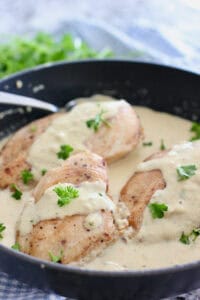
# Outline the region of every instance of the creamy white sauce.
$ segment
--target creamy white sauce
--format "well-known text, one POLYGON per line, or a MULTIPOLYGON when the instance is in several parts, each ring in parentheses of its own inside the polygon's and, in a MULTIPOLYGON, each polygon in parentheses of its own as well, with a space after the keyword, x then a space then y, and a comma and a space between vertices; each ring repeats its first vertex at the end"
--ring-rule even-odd
MULTIPOLYGON (((150 162, 140 165, 139 168, 150 169, 156 166, 162 169, 168 187, 173 186, 171 190, 167 188, 163 191, 157 192, 150 201, 165 202, 170 208, 163 219, 152 219, 148 208, 145 209, 143 222, 140 233, 132 240, 125 242, 121 239, 105 249, 103 253, 92 261, 84 265, 85 268, 112 270, 150 268, 154 268, 184 263, 199 259, 200 238, 197 238, 195 242, 189 245, 185 245, 179 242, 180 233, 183 231, 188 232, 199 225, 198 220, 198 214, 200 217, 200 211, 198 207, 198 187, 200 175, 199 172, 200 164, 197 160, 197 152, 189 153, 186 159, 178 155, 178 160, 175 159, 176 154, 171 156, 173 168, 170 168, 165 161, 170 158, 169 157, 159 162, 150 162), (195 164, 199 169, 195 176, 184 182, 177 182, 177 174, 173 171, 177 164, 195 164), (185 191, 180 193, 183 186, 185 191), (181 198, 182 204, 179 203, 181 198)), ((167 148, 184 141, 188 141, 191 135, 190 130, 191 122, 168 114, 156 112, 144 107, 134 107, 141 119, 145 134, 145 143, 150 141, 154 144, 150 147, 141 145, 133 152, 124 158, 110 165, 108 172, 110 184, 109 192, 116 203, 118 199, 120 190, 137 168, 144 158, 158 151, 162 138, 167 148)), ((71 118, 71 122, 61 120, 61 117, 54 121, 48 130, 34 144, 29 154, 29 162, 34 165, 34 172, 38 177, 42 168, 48 169, 57 165, 58 161, 56 154, 59 150, 60 144, 71 144, 77 151, 84 148, 84 139, 92 133, 86 126, 80 136, 78 131, 79 126, 76 113, 76 119, 71 118), (66 130, 63 130, 63 121, 66 125, 66 130), (76 133, 77 138, 73 138, 76 133), (49 158, 52 159, 49 164, 49 158)), ((31 211, 27 212, 27 217, 29 224, 25 230, 26 232, 31 229, 35 213, 31 206, 32 200, 29 193, 24 193, 22 200, 18 201, 10 197, 10 193, 8 190, 0 191, 1 204, 0 217, 0 223, 5 223, 6 229, 3 233, 4 238, 0 242, 10 247, 15 241, 15 231, 19 217, 23 208, 25 199, 30 201, 29 207, 31 211), (33 218, 30 217, 33 211, 33 218)), ((52 217, 52 213, 47 216, 47 208, 49 205, 49 197, 51 198, 52 207, 56 208, 54 212, 54 217, 58 208, 56 200, 52 195, 52 189, 46 191, 40 204, 41 218, 52 217), (46 212, 42 216, 42 210, 46 210, 46 212)), ((86 216, 85 225, 90 227, 89 223, 99 227, 101 220, 95 209, 89 209, 86 216)), ((91 112, 91 118, 100 111, 97 105, 97 110, 91 112)), ((127 214, 125 213, 124 218, 119 225, 123 228, 127 214)), ((89 119, 87 112, 81 122, 85 121, 89 119)), ((124 209, 118 213, 123 216, 124 209)), ((98 98, 99 103, 102 98, 98 98)))
POLYGON ((103 219, 102 221, 102 217, 100 213, 98 212, 94 213, 90 213, 89 215, 87 215, 84 221, 84 227, 89 230, 92 230, 100 226, 101 226, 103 219))
MULTIPOLYGON (((33 224, 37 224, 39 221, 58 218, 62 218, 66 216, 79 215, 88 215, 92 213, 97 212, 101 210, 114 211, 115 206, 112 200, 107 196, 106 191, 106 184, 101 181, 95 182, 82 182, 79 186, 75 186, 69 183, 62 183, 52 186, 46 190, 41 198, 34 206, 31 202, 26 205, 22 215, 21 220, 19 224, 19 229, 22 235, 24 235, 30 232, 33 224), (58 204, 58 196, 54 190, 56 187, 67 188, 65 187, 70 186, 78 190, 79 195, 75 198, 68 204, 61 207, 58 204)), ((95 220, 95 216, 98 218, 95 222, 99 227, 99 219, 98 215, 93 215, 87 218, 95 220)))
POLYGON ((173 149, 163 158, 151 160, 140 164, 137 169, 139 171, 145 171, 155 169, 160 169, 167 184, 165 189, 156 191, 152 197, 151 202, 165 203, 168 207, 168 209, 163 219, 152 219, 148 206, 145 210, 142 227, 135 239, 147 244, 161 242, 162 240, 169 241, 174 240, 178 242, 183 232, 189 233, 193 229, 200 227, 200 201, 199 197, 200 177, 200 163, 199 156, 200 142, 189 143, 173 147, 173 149), (183 166, 185 165, 195 165, 197 169, 195 175, 186 180, 178 181, 178 176, 176 170, 178 166, 183 166))
POLYGON ((114 215, 115 223, 118 229, 121 230, 127 228, 128 224, 128 218, 130 214, 128 209, 126 205, 122 202, 121 202, 117 204, 116 209, 114 213, 114 215))
POLYGON ((0 243, 6 246, 11 247, 15 242, 16 233, 17 227, 17 223, 20 215, 21 215, 24 205, 28 198, 31 202, 31 198, 29 192, 24 192, 21 199, 19 200, 15 200, 17 199, 11 197, 12 192, 8 189, 4 189, 6 190, 0 190, 0 203, 1 207, 0 212, 0 223, 3 223, 6 227, 6 228, 2 233, 3 238, 0 241, 0 243))
POLYGON ((68 113, 56 118, 43 134, 34 142, 29 151, 27 160, 32 167, 32 171, 35 177, 38 178, 41 176, 41 169, 43 168, 49 170, 62 164, 64 160, 58 159, 57 154, 60 150, 60 146, 64 144, 68 144, 74 149, 73 153, 83 150, 87 150, 85 143, 94 133, 93 129, 87 127, 86 121, 92 119, 103 110, 104 111, 103 118, 108 119, 115 115, 122 101, 114 101, 96 102, 100 98, 96 97, 93 102, 87 102, 81 103, 75 107, 68 113))

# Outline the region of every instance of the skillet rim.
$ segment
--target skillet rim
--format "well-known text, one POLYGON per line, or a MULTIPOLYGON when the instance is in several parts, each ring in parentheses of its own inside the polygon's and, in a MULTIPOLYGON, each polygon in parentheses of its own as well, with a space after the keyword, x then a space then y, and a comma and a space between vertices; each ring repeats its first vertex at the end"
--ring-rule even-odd
MULTIPOLYGON (((105 270, 86 269, 71 265, 64 265, 57 263, 49 262, 15 250, 0 244, 0 251, 6 252, 20 260, 36 265, 43 269, 44 268, 52 269, 56 271, 67 272, 71 272, 71 273, 89 276, 108 277, 147 277, 151 275, 155 276, 163 274, 171 273, 171 274, 183 271, 192 270, 190 269, 200 268, 200 259, 187 263, 160 268, 151 269, 119 270, 105 270)), ((183 68, 174 67, 169 65, 164 65, 157 63, 146 62, 138 60, 136 61, 132 59, 121 59, 115 58, 109 59, 87 59, 67 61, 52 62, 39 65, 35 67, 23 70, 7 76, 0 80, 0 84, 4 84, 8 81, 18 79, 18 77, 33 73, 38 72, 44 69, 48 69, 65 65, 95 64, 108 63, 121 63, 146 66, 161 69, 183 73, 194 76, 200 80, 200 76, 197 72, 189 71, 183 68)))
POLYGON ((18 76, 22 76, 27 74, 29 73, 33 73, 44 69, 53 68, 58 66, 69 65, 85 64, 102 63, 126 63, 136 65, 141 65, 145 66, 146 65, 151 67, 155 67, 163 69, 163 68, 168 70, 181 72, 195 76, 200 78, 200 73, 194 71, 190 71, 186 69, 180 67, 180 68, 166 64, 162 64, 154 62, 145 62, 141 60, 127 59, 116 58, 98 59, 94 59, 90 58, 92 59, 85 59, 73 60, 69 61, 63 60, 56 62, 50 62, 46 63, 30 68, 8 75, 1 79, 0 80, 0 85, 8 80, 11 80, 17 78, 18 76))
POLYGON ((91 276, 104 277, 113 277, 117 278, 122 277, 137 277, 135 278, 154 276, 165 274, 171 274, 179 272, 186 271, 198 268, 200 268, 200 260, 195 261, 183 264, 166 267, 160 268, 138 270, 140 269, 126 270, 105 270, 85 269, 77 266, 71 265, 67 265, 46 261, 18 251, 14 250, 3 245, 0 245, 0 253, 3 248, 3 251, 7 252, 11 255, 22 261, 26 261, 27 262, 38 266, 42 269, 52 269, 56 271, 65 272, 70 272, 70 273, 83 275, 91 277, 91 276))

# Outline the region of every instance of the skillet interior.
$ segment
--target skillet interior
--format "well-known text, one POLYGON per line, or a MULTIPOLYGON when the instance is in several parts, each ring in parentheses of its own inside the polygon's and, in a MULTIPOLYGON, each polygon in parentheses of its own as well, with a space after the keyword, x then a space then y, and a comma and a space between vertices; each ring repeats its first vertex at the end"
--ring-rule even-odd
MULTIPOLYGON (((80 96, 87 96, 97 93, 112 95, 118 98, 123 97, 133 104, 147 106, 157 110, 168 112, 193 120, 198 120, 200 115, 200 76, 187 72, 151 64, 108 60, 110 61, 100 61, 69 63, 60 63, 52 66, 40 67, 33 70, 17 74, 0 82, 0 89, 45 100, 62 107, 67 101, 80 96), (24 83, 22 89, 17 89, 16 80, 20 80, 24 83), (34 86, 39 86, 43 88, 34 94, 34 86)), ((184 267, 170 268, 159 271, 146 271, 120 273, 116 274, 112 272, 107 273, 90 271, 86 272, 71 269, 67 267, 59 266, 55 267, 48 263, 41 265, 38 260, 6 249, 0 245, 0 268, 15 277, 40 288, 51 289, 66 296, 82 299, 116 299, 156 299, 179 293, 200 287, 200 263, 189 264, 184 267)), ((0 138, 15 130, 31 120, 45 115, 37 110, 20 112, 16 108, 11 113, 7 113, 5 117, 0 119, 0 138)), ((0 112, 8 110, 7 106, 1 106, 0 112)))

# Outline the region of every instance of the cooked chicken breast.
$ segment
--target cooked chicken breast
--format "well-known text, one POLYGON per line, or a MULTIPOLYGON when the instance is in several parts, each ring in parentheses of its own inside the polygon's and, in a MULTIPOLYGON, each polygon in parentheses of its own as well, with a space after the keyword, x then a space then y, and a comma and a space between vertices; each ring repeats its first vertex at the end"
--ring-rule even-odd
MULTIPOLYGON (((91 230, 85 228, 84 223, 86 215, 78 215, 66 216, 63 218, 59 218, 47 220, 42 220, 33 226, 31 232, 25 235, 18 232, 17 241, 20 245, 23 252, 46 260, 50 260, 50 253, 58 256, 62 252, 60 262, 64 264, 81 260, 91 254, 92 251, 99 251, 114 239, 115 233, 115 228, 111 211, 101 210, 100 212, 102 219, 102 223, 98 227, 91 230)), ((41 180, 34 190, 35 202, 39 202, 45 190, 49 187, 61 182, 76 184, 80 184, 85 181, 103 181, 107 184, 106 164, 102 158, 94 154, 82 152, 70 157, 62 166, 48 172, 41 180)))
POLYGON ((21 172, 26 169, 27 170, 31 170, 31 166, 27 163, 26 159, 28 151, 31 146, 34 142, 46 129, 55 117, 58 115, 56 114, 38 120, 31 123, 19 130, 9 139, 0 152, 0 158, 1 162, 0 167, 0 189, 6 188, 14 183, 20 185, 18 186, 23 186, 23 183, 21 179, 21 172))
POLYGON ((143 131, 141 126, 140 121, 137 115, 133 109, 130 104, 125 101, 120 101, 117 113, 112 117, 107 120, 110 126, 102 126, 99 131, 92 135, 86 142, 87 147, 93 152, 96 153, 105 158, 108 163, 113 162, 123 157, 135 148, 139 144, 140 140, 143 136, 143 131))
MULTIPOLYGON (((73 137, 77 135, 77 141, 85 137, 82 142, 85 148, 100 155, 109 163, 121 158, 135 148, 139 142, 142 135, 142 130, 140 122, 132 107, 125 101, 112 101, 108 112, 109 118, 99 123, 99 127, 96 131, 92 128, 87 128, 86 124, 86 120, 95 120, 95 114, 87 116, 88 110, 80 105, 77 106, 74 115, 73 110, 65 115, 68 119, 67 126, 63 122, 60 130, 67 131, 76 128, 73 132, 68 135, 64 134, 63 141, 59 134, 59 130, 55 128, 51 130, 49 134, 55 134, 55 139, 48 145, 49 138, 40 141, 40 137, 47 133, 48 130, 62 114, 57 114, 35 121, 16 132, 8 141, 0 152, 0 188, 3 189, 14 183, 18 185, 23 190, 23 183, 21 179, 21 172, 24 170, 31 170, 33 166, 28 157, 32 148, 36 142, 43 143, 37 151, 37 159, 34 159, 34 153, 31 160, 34 162, 38 159, 39 163, 38 169, 46 166, 41 166, 41 162, 44 163, 44 157, 47 164, 52 161, 55 168, 58 159, 56 153, 52 152, 51 146, 59 142, 58 149, 63 144, 70 144, 73 137), (114 107, 114 115, 112 113, 114 107), (48 148, 50 149, 48 153, 48 148)), ((102 111, 95 102, 91 104, 98 113, 102 111)), ((30 188, 36 185, 38 178, 29 185, 30 188)), ((74 153, 80 150, 74 147, 74 153)), ((40 169, 36 172, 40 175, 40 169)))
MULTIPOLYGON (((128 181, 122 189, 120 195, 120 201, 126 204, 129 210, 130 215, 129 218, 129 225, 133 227, 137 232, 140 228, 142 221, 143 217, 143 213, 150 200, 154 193, 158 190, 164 189, 166 185, 161 170, 151 170, 150 171, 140 172, 136 172, 128 181)), ((164 156, 168 151, 163 151, 153 155, 145 160, 145 161, 156 158, 160 158, 164 156)))
POLYGON ((103 158, 97 155, 93 154, 89 152, 82 152, 72 156, 60 167, 51 170, 43 177, 35 188, 33 193, 36 203, 40 199, 46 189, 58 183, 67 182, 67 183, 78 184, 85 181, 96 181, 101 180, 108 184, 108 180, 106 167, 106 163, 103 158))
POLYGON ((22 251, 28 254, 45 260, 50 261, 49 253, 58 256, 62 253, 60 261, 63 264, 80 261, 90 255, 92 251, 99 253, 107 244, 113 240, 114 228, 112 217, 109 212, 101 212, 103 222, 102 226, 91 231, 84 228, 84 221, 85 217, 80 215, 76 215, 62 219, 47 220, 39 222, 34 228, 29 237, 18 236, 17 241, 20 245, 22 251))

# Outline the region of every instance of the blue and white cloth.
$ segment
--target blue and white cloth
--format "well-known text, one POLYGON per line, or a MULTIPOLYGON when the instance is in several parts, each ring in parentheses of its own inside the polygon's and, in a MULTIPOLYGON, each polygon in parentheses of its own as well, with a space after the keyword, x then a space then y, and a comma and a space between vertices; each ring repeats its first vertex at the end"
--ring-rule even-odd
POLYGON ((12 279, 6 274, 2 272, 0 274, 0 299, 3 300, 15 300, 13 299, 20 300, 63 300, 67 298, 51 293, 46 293, 41 290, 32 287, 28 285, 18 281, 19 280, 12 279))

